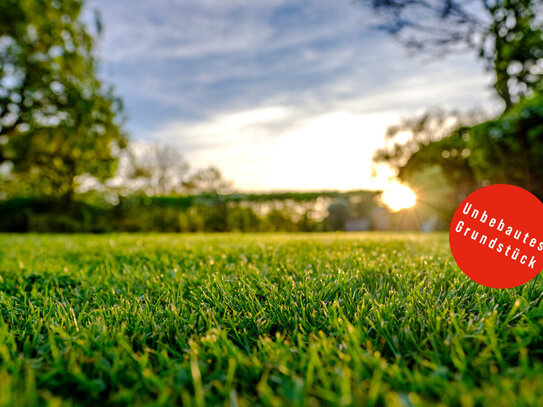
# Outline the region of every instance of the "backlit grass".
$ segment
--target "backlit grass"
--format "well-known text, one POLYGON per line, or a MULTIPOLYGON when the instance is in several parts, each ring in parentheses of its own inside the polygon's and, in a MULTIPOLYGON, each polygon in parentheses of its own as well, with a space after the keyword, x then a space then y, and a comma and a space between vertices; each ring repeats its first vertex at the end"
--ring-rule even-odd
POLYGON ((543 285, 540 277, 521 287, 508 290, 489 289, 472 282, 454 265, 445 234, 383 234, 247 235, 227 234, 223 235, 110 235, 98 236, 0 235, 0 405, 196 405, 252 406, 257 405, 384 405, 401 406, 436 405, 488 406, 543 405, 543 285))

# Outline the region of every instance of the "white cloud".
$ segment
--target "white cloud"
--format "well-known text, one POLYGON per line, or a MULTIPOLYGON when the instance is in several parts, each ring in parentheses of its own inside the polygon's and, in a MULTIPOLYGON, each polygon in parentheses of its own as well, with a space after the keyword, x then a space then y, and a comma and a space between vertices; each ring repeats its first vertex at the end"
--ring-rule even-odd
POLYGON ((194 123, 179 121, 174 121, 166 124, 152 135, 153 139, 162 142, 173 142, 184 151, 188 152, 195 151, 206 151, 213 148, 220 149, 235 143, 245 143, 261 137, 269 137, 272 131, 289 123, 294 119, 294 112, 284 107, 271 106, 244 111, 220 114, 204 121, 194 123))
POLYGON ((155 134, 154 139, 177 145, 192 164, 197 167, 215 165, 222 169, 226 177, 235 180, 237 188, 249 190, 288 189, 346 189, 379 186, 370 180, 370 169, 372 152, 380 146, 386 126, 398 118, 397 114, 391 112, 371 113, 359 113, 340 110, 312 115, 293 107, 268 107, 220 115, 205 122, 192 124, 180 122, 169 124, 155 134))
POLYGON ((284 189, 380 187, 379 182, 370 180, 370 160, 374 150, 382 145, 385 128, 401 117, 433 106, 466 109, 476 106, 497 105, 490 99, 489 80, 473 55, 453 57, 427 65, 406 57, 406 51, 384 34, 369 30, 370 21, 366 11, 351 1, 253 0, 94 0, 90 5, 102 8, 105 21, 105 37, 100 49, 107 66, 117 71, 116 83, 131 113, 131 128, 136 139, 158 140, 178 147, 194 167, 217 165, 243 189, 284 189), (291 13, 282 6, 295 8, 291 13))
POLYGON ((287 104, 257 107, 250 109, 220 113, 198 121, 171 121, 152 134, 150 138, 177 145, 195 167, 215 165, 222 169, 227 177, 234 180, 238 188, 253 190, 280 189, 322 189, 382 188, 390 175, 387 171, 375 180, 371 176, 371 159, 375 150, 383 145, 387 126, 396 123, 400 117, 422 112, 427 106, 438 105, 450 108, 455 106, 467 110, 481 98, 480 94, 472 95, 470 90, 481 86, 481 78, 472 76, 459 77, 453 66, 440 72, 422 77, 415 75, 391 84, 376 92, 365 97, 324 100, 317 100, 302 104, 287 104))

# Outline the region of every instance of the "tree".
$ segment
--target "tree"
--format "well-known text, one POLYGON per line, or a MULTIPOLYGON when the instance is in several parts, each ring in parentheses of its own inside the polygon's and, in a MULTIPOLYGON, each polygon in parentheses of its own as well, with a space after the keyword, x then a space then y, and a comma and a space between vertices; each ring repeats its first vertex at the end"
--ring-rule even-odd
POLYGON ((509 183, 525 188, 541 199, 543 199, 543 93, 525 99, 496 119, 484 122, 470 129, 467 147, 471 153, 469 157, 469 164, 472 169, 477 180, 482 183, 487 184, 509 183))
POLYGON ((125 136, 120 129, 121 101, 112 94, 112 89, 106 89, 97 76, 96 60, 93 54, 94 39, 80 17, 84 0, 3 0, 0 4, 0 163, 10 162, 12 175, 17 182, 25 182, 33 187, 34 192, 59 198, 69 205, 77 185, 78 176, 89 175, 101 180, 112 177, 118 162, 114 151, 125 146, 125 136))
POLYGON ((446 223, 459 203, 470 193, 481 186, 468 162, 471 151, 468 146, 470 126, 480 123, 486 116, 483 112, 475 111, 464 114, 456 112, 450 113, 440 110, 434 110, 415 117, 402 120, 399 124, 389 127, 386 136, 387 145, 374 154, 374 163, 387 163, 396 173, 397 177, 416 191, 419 210, 439 216, 446 223))
POLYGON ((430 110, 420 115, 403 119, 397 124, 389 126, 385 135, 386 146, 376 151, 373 158, 376 163, 385 162, 398 173, 402 168, 413 155, 426 145, 438 141, 447 136, 457 129, 478 123, 487 117, 483 112, 477 111, 473 111, 466 113, 454 112, 448 112, 438 109, 436 110, 430 110))
POLYGON ((450 217, 459 203, 471 192, 484 185, 502 183, 514 184, 530 191, 539 198, 543 199, 543 95, 537 94, 520 102, 497 118, 474 125, 458 127, 440 139, 418 144, 416 151, 409 153, 408 158, 397 167, 398 177, 412 186, 418 193, 420 202, 424 202, 450 217), (435 183, 436 178, 444 181, 435 183))
POLYGON ((528 96, 543 88, 543 2, 538 0, 358 0, 368 4, 385 18, 381 27, 396 37, 409 48, 435 55, 445 55, 455 51, 474 50, 485 62, 486 68, 493 71, 495 75, 494 87, 499 97, 503 100, 506 110, 510 108, 524 96, 528 96))
POLYGON ((399 178, 408 183, 417 191, 419 203, 431 209, 445 220, 450 219, 457 205, 471 192, 481 186, 491 183, 512 183, 526 188, 543 197, 543 172, 540 163, 543 158, 540 154, 543 143, 541 135, 541 96, 536 96, 543 88, 543 2, 539 0, 372 0, 370 4, 386 18, 382 27, 395 36, 409 48, 432 55, 443 55, 454 51, 475 50, 495 74, 494 89, 505 105, 505 112, 495 120, 490 120, 483 114, 477 112, 465 115, 435 111, 410 119, 390 128, 387 135, 387 145, 374 155, 375 162, 386 162, 395 170, 399 178))
POLYGON ((158 144, 154 144, 132 143, 128 148, 125 172, 122 176, 124 185, 133 190, 140 190, 150 195, 166 195, 183 192, 189 168, 189 164, 184 159, 181 153, 175 148, 171 146, 158 144))
POLYGON ((204 192, 211 193, 216 193, 216 194, 229 192, 232 188, 232 183, 224 179, 219 169, 212 166, 207 168, 196 171, 188 180, 184 185, 187 190, 193 193, 200 193, 204 192))

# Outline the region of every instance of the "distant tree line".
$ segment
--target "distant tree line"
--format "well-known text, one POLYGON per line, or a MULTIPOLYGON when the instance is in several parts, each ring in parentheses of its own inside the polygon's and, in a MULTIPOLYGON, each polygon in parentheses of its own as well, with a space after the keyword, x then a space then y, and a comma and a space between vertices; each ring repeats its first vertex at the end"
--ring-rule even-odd
POLYGON ((243 194, 239 193, 221 194, 210 192, 191 195, 169 196, 154 196, 140 195, 116 196, 113 200, 105 194, 94 191, 77 195, 69 209, 59 207, 56 201, 32 197, 18 197, 0 202, 0 232, 89 232, 93 233, 116 232, 225 232, 229 231, 248 232, 310 232, 344 230, 348 218, 366 219, 368 230, 372 228, 372 211, 380 207, 378 191, 362 191, 338 192, 332 191, 297 193, 243 194))

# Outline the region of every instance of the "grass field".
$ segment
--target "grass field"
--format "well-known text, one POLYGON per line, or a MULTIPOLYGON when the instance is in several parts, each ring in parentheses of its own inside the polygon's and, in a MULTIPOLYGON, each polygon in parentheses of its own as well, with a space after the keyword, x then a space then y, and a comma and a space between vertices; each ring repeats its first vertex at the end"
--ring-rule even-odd
POLYGON ((277 406, 300 405, 380 405, 403 406, 434 405, 488 406, 543 405, 543 285, 540 277, 520 288, 505 290, 487 289, 468 280, 455 265, 450 254, 446 235, 384 234, 228 235, 134 235, 76 236, 0 235, 0 405, 186 405, 277 406))

